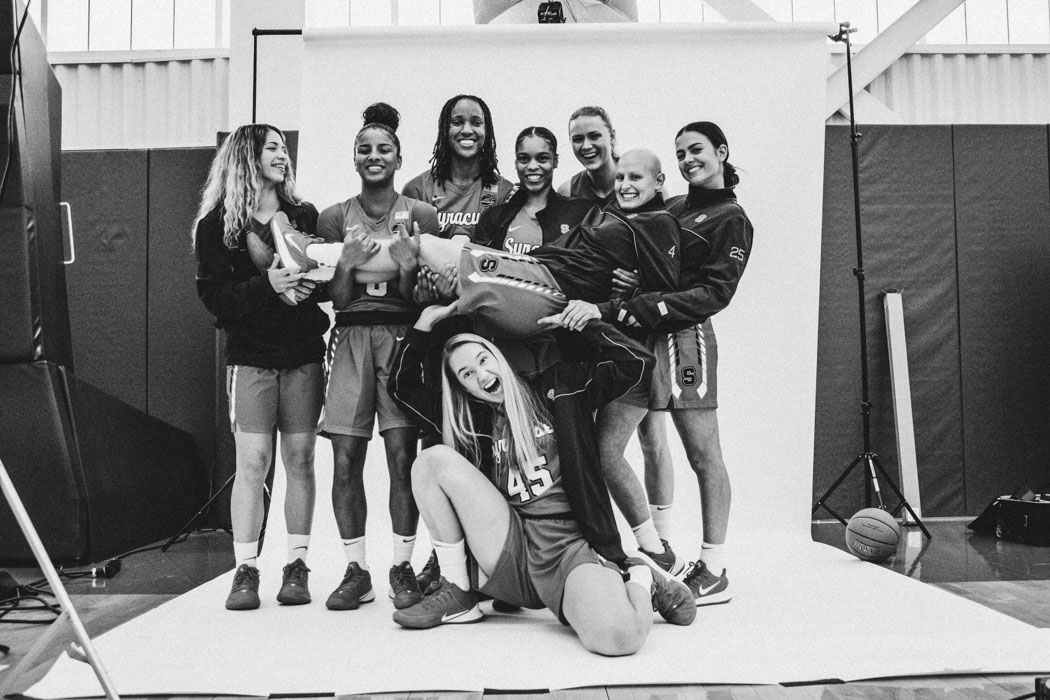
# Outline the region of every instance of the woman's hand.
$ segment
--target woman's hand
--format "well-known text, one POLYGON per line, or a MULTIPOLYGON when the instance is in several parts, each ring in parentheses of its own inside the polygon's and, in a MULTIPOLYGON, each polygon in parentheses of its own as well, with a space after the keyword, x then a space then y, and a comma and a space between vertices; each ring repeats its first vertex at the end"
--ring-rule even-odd
POLYGON ((423 309, 418 320, 414 325, 414 328, 426 332, 430 332, 437 323, 457 313, 458 309, 458 301, 455 301, 447 305, 432 305, 423 309))
POLYGON ((380 249, 379 243, 371 237, 362 233, 359 226, 355 225, 347 231, 347 236, 344 240, 338 265, 348 268, 354 268, 362 264, 375 255, 380 249))
POLYGON ((393 233, 389 251, 392 258, 402 270, 415 270, 419 267, 418 259, 420 247, 420 231, 417 223, 413 222, 413 234, 401 234, 396 229, 393 233))
POLYGON ((434 281, 434 275, 427 266, 421 266, 417 273, 416 285, 413 292, 413 299, 418 306, 424 307, 439 303, 439 298, 434 281))
MULTIPOLYGON (((305 273, 293 273, 286 268, 282 267, 278 267, 280 260, 279 254, 275 254, 272 262, 270 266, 267 270, 267 275, 271 286, 280 296, 291 290, 295 290, 296 302, 302 298, 308 297, 310 293, 300 296, 299 287, 302 285, 313 285, 313 282, 303 279, 305 273)), ((313 291, 311 286, 308 291, 313 291)))
POLYGON ((449 263, 440 275, 435 275, 434 282, 437 292, 444 301, 449 301, 458 297, 458 266, 453 264, 449 263))
POLYGON ((640 285, 640 278, 637 270, 629 270, 618 268, 613 271, 611 283, 614 298, 629 299, 640 285))
POLYGON ((589 321, 595 319, 600 319, 601 315, 596 305, 579 299, 569 300, 568 305, 561 313, 539 319, 537 323, 541 325, 554 326, 560 326, 575 331, 582 331, 589 321))

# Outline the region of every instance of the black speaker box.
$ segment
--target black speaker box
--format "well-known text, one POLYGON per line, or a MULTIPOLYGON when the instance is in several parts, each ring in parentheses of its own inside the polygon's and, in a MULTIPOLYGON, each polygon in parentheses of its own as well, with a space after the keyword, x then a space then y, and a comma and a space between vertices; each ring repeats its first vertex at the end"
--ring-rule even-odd
MULTIPOLYGON (((0 457, 52 560, 62 563, 97 561, 172 536, 207 498, 207 477, 192 437, 75 378, 53 363, 37 362, 0 366, 0 384, 5 390, 0 397, 0 457)), ((0 562, 29 562, 33 555, 6 501, 0 503, 0 562)))

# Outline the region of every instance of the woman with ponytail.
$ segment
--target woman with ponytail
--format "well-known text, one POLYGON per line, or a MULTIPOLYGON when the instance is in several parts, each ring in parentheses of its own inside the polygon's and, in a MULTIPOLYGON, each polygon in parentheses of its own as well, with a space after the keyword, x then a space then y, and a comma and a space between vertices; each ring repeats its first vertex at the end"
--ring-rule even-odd
POLYGON ((225 606, 233 611, 259 608, 259 573, 256 563, 262 521, 265 478, 271 464, 274 429, 281 431, 281 453, 287 476, 285 514, 288 530, 289 563, 284 569, 278 601, 289 605, 309 603, 306 560, 315 498, 314 463, 315 434, 324 396, 324 334, 330 322, 319 306, 315 282, 282 266, 274 251, 274 222, 312 236, 317 222, 317 210, 296 195, 293 169, 281 130, 263 123, 241 126, 225 139, 212 162, 191 238, 198 265, 196 281, 199 296, 226 336, 227 391, 236 450, 236 474, 231 499, 231 516, 237 571, 225 606))
POLYGON ((417 426, 391 399, 386 387, 399 340, 419 315, 411 296, 417 273, 416 258, 402 259, 391 249, 399 269, 386 280, 355 281, 355 269, 374 255, 380 243, 414 231, 437 234, 437 213, 431 205, 396 193, 393 177, 401 165, 400 143, 396 133, 400 118, 397 110, 383 102, 369 106, 363 114, 364 124, 354 141, 354 166, 361 180, 361 193, 322 211, 318 224, 318 235, 326 241, 343 244, 329 289, 336 315, 328 351, 329 374, 322 433, 332 441, 334 458, 332 499, 336 522, 348 563, 343 580, 326 600, 329 610, 353 610, 375 598, 366 554, 365 535, 367 507, 362 470, 377 414, 379 431, 384 440, 390 481, 389 509, 393 530, 393 560, 389 573, 389 595, 398 609, 416 603, 421 595, 410 563, 418 521, 418 511, 412 497, 409 471, 416 454, 417 426))
POLYGON ((653 344, 657 358, 650 395, 650 412, 637 430, 645 458, 651 510, 660 536, 666 540, 673 494, 673 469, 668 451, 663 410, 669 412, 698 482, 701 499, 703 534, 699 557, 690 564, 684 579, 700 606, 728 602, 732 596, 726 571, 726 536, 731 500, 730 480, 721 452, 717 418, 717 344, 710 318, 727 306, 733 297, 752 249, 753 227, 736 197, 737 171, 729 161, 729 147, 723 131, 713 122, 700 121, 688 124, 676 134, 675 149, 680 173, 689 184, 688 194, 668 200, 668 210, 682 226, 680 292, 658 295, 668 312, 660 329, 667 332, 653 344))

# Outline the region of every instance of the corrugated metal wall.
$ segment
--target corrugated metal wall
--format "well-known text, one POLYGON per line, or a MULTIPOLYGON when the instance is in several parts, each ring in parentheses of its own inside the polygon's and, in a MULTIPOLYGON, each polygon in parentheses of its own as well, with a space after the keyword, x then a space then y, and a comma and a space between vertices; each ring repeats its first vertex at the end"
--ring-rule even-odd
MULTIPOLYGON (((63 148, 67 150, 206 146, 214 143, 215 132, 227 128, 229 59, 224 55, 148 60, 137 58, 134 63, 87 53, 51 55, 63 93, 63 148)), ((869 91, 908 124, 1050 124, 1050 48, 1039 47, 1029 52, 976 52, 972 49, 938 51, 927 48, 914 50, 901 57, 869 86, 869 91)), ((845 55, 836 52, 829 57, 829 71, 845 62, 845 55)), ((829 125, 846 122, 840 114, 828 119, 829 125)))
POLYGON ((214 144, 216 132, 225 128, 228 120, 228 59, 225 55, 128 62, 101 61, 96 57, 78 63, 73 55, 52 55, 53 66, 62 88, 63 123, 62 144, 64 150, 157 148, 205 146, 214 144))
MULTIPOLYGON (((1018 52, 1014 47, 1008 52, 977 52, 972 48, 956 51, 914 50, 905 54, 870 84, 868 91, 897 115, 903 124, 1050 124, 1050 47, 1039 47, 1030 52, 1018 52)), ((831 56, 831 66, 836 67, 845 63, 845 54, 838 53, 831 56)), ((840 114, 828 120, 829 125, 848 122, 840 114)), ((858 108, 858 121, 864 121, 864 116, 858 108)))

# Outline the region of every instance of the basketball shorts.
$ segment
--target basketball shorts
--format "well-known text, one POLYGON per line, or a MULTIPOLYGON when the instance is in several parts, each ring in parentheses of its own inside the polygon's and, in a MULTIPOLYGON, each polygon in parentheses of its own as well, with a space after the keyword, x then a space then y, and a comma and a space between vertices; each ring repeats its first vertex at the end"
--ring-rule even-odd
POLYGON ((525 519, 511 507, 509 529, 502 553, 491 575, 480 586, 476 566, 472 572, 472 584, 475 589, 505 602, 532 609, 549 608, 563 624, 567 624, 562 614, 562 600, 566 581, 571 571, 580 565, 590 563, 601 564, 601 560, 583 537, 575 520, 559 519, 525 519))
POLYGON ((371 439, 377 413, 380 434, 392 428, 416 428, 416 424, 404 414, 388 393, 388 382, 399 344, 405 335, 408 326, 400 325, 361 325, 357 326, 337 326, 331 331, 327 355, 328 374, 323 417, 320 424, 321 435, 345 435, 371 439))
POLYGON ((655 333, 649 336, 647 346, 657 359, 652 375, 649 398, 650 410, 667 410, 717 407, 717 342, 710 319, 701 324, 672 334, 655 333))
POLYGON ((227 366, 227 392, 230 414, 232 432, 259 433, 271 434, 276 426, 282 433, 316 432, 324 398, 324 367, 318 362, 287 369, 270 369, 241 365, 227 366))
POLYGON ((469 313, 481 318, 493 335, 505 337, 527 337, 549 329, 537 325, 538 319, 562 312, 568 300, 544 264, 531 257, 495 250, 467 243, 461 254, 459 270, 460 291, 459 308, 461 313, 469 313))

